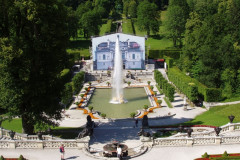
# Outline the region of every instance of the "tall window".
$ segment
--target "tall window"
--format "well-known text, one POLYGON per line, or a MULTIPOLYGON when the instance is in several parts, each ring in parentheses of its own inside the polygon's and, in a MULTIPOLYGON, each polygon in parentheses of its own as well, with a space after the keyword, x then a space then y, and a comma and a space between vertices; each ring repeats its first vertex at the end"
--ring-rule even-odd
POLYGON ((135 59, 135 54, 132 54, 132 59, 135 59))
POLYGON ((106 60, 106 56, 107 55, 103 54, 103 60, 106 60))

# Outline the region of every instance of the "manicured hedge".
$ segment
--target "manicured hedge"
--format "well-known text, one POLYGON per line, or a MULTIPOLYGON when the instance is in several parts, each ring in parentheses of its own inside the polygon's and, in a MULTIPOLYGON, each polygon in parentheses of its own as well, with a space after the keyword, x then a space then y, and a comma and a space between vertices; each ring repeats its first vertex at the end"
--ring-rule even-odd
POLYGON ((161 73, 157 70, 154 71, 154 76, 155 80, 157 83, 157 84, 162 90, 165 95, 165 97, 166 95, 171 102, 175 101, 174 100, 174 97, 175 89, 166 79, 165 80, 161 73))
POLYGON ((168 69, 168 76, 169 80, 173 82, 177 87, 179 89, 191 100, 192 99, 194 100, 197 93, 196 92, 196 88, 192 87, 195 85, 189 85, 191 84, 195 84, 197 88, 198 92, 198 94, 204 98, 204 101, 209 102, 216 102, 220 100, 221 98, 221 89, 211 88, 209 88, 204 85, 195 79, 191 78, 191 77, 186 75, 180 71, 177 67, 173 67, 173 68, 168 69))
POLYGON ((173 58, 167 57, 165 57, 166 62, 168 67, 168 69, 173 67, 173 58))
POLYGON ((85 72, 82 71, 78 73, 73 77, 72 81, 73 85, 73 90, 75 94, 79 92, 81 89, 83 85, 84 81, 85 72))
POLYGON ((73 91, 72 82, 68 82, 70 83, 66 83, 64 86, 64 89, 62 93, 62 97, 61 100, 63 104, 67 105, 71 100, 73 95, 73 91))
POLYGON ((149 59, 160 59, 165 57, 165 56, 175 59, 179 59, 180 57, 180 55, 182 51, 180 50, 149 50, 149 59))
POLYGON ((61 77, 62 84, 64 84, 70 81, 71 79, 71 74, 70 69, 64 69, 61 73, 60 77, 61 77))
POLYGON ((114 20, 110 19, 107 21, 107 25, 106 28, 105 33, 111 33, 112 31, 112 21, 114 20))

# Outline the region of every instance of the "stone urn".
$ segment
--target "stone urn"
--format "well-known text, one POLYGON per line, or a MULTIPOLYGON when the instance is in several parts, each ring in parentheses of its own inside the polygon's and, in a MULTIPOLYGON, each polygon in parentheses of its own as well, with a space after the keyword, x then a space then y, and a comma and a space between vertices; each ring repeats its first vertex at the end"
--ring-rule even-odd
POLYGON ((219 136, 219 134, 222 129, 223 128, 218 127, 214 128, 214 129, 216 133, 216 136, 219 136))
POLYGON ((38 131, 37 134, 39 140, 40 140, 44 139, 42 137, 43 133, 40 131, 38 131))
POLYGON ((11 139, 13 140, 15 135, 15 132, 11 130, 11 131, 8 132, 11 139))
POLYGON ((194 130, 190 128, 188 129, 187 130, 188 137, 191 137, 191 135, 193 131, 194 130))
POLYGON ((235 117, 236 116, 231 115, 229 116, 228 117, 230 121, 230 123, 232 123, 235 117))

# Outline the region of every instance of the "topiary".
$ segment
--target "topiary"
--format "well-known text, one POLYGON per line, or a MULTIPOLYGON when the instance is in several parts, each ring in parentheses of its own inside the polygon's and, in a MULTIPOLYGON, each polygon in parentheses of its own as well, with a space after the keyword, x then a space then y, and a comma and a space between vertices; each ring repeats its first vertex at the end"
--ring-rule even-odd
POLYGON ((228 155, 227 151, 225 151, 222 155, 222 157, 227 157, 228 155))
POLYGON ((202 156, 202 158, 208 158, 209 156, 206 151, 202 156))
POLYGON ((0 160, 4 160, 6 159, 2 156, 1 155, 0 160))
POLYGON ((93 106, 88 106, 88 108, 92 113, 93 107, 93 106))
POLYGON ((101 118, 102 116, 105 120, 106 114, 105 113, 101 113, 101 118))
POLYGON ((18 160, 24 160, 24 158, 21 154, 20 157, 19 156, 18 160))
POLYGON ((160 106, 162 102, 162 100, 157 100, 157 102, 160 106))
POLYGON ((143 107, 145 110, 148 109, 148 105, 144 105, 144 107, 143 107))
POLYGON ((133 112, 131 114, 130 112, 130 117, 133 118, 134 118, 136 114, 137 113, 133 112))

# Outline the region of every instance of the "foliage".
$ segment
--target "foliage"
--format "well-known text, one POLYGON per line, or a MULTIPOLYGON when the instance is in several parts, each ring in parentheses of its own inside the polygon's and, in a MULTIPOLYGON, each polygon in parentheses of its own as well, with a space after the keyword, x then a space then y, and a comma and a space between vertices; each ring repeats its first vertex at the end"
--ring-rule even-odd
POLYGON ((63 69, 61 72, 60 79, 61 77, 62 83, 63 84, 64 84, 70 81, 71 79, 71 74, 70 69, 63 69))
POLYGON ((24 160, 24 159, 23 155, 20 155, 18 159, 19 160, 24 160))
POLYGON ((166 103, 169 108, 173 108, 173 107, 171 103, 167 97, 164 97, 164 99, 166 103))
POLYGON ((134 118, 136 114, 137 113, 133 112, 131 114, 130 112, 130 117, 133 118, 134 118))
POLYGON ((73 94, 72 83, 67 83, 64 85, 64 89, 62 93, 61 99, 62 103, 66 105, 69 104, 72 99, 73 94))
POLYGON ((181 64, 181 69, 190 72, 190 76, 195 78, 210 88, 221 88, 223 91, 223 97, 229 98, 233 95, 238 93, 236 86, 238 83, 238 78, 239 74, 238 71, 240 67, 239 44, 238 44, 240 35, 238 27, 240 23, 238 20, 240 16, 240 12, 239 1, 233 1, 229 0, 223 1, 191 1, 190 8, 191 12, 187 21, 186 25, 186 31, 184 37, 185 41, 185 45, 183 49, 184 55, 181 57, 189 61, 188 65, 181 64))
POLYGON ((216 102, 220 100, 221 98, 221 91, 220 89, 210 88, 207 87, 195 79, 191 78, 191 77, 184 74, 177 68, 175 67, 168 69, 168 76, 169 80, 173 82, 177 87, 182 92, 189 98, 193 96, 193 95, 196 96, 196 92, 195 88, 192 96, 192 86, 189 86, 189 84, 193 83, 197 86, 199 95, 201 97, 205 100, 203 101, 212 102, 216 102))
POLYGON ((105 118, 106 116, 106 114, 105 113, 101 113, 101 117, 105 118))
POLYGON ((80 94, 81 98, 85 97, 84 96, 84 94, 80 94))
POLYGON ((5 159, 1 154, 0 160, 5 160, 5 159))
POLYGON ((147 81, 148 85, 150 85, 151 81, 147 81))
POLYGON ((159 14, 157 10, 157 6, 153 3, 148 2, 150 1, 145 0, 141 2, 140 3, 137 8, 137 18, 139 29, 142 31, 146 31, 148 36, 150 35, 150 31, 152 31, 154 34, 158 32, 159 30, 159 14))
POLYGON ((93 110, 93 106, 88 106, 88 108, 91 112, 93 110))
POLYGON ((227 151, 224 151, 223 155, 221 156, 223 157, 227 157, 228 155, 227 151))
POLYGON ((202 156, 202 158, 208 158, 209 156, 206 151, 202 156))
POLYGON ((157 104, 158 102, 160 106, 162 104, 162 100, 157 100, 157 104))
MULTIPOLYGON (((4 20, 0 17, 0 24, 8 24, 6 30, 1 29, 0 46, 0 96, 0 106, 11 116, 18 116, 22 117, 24 132, 30 134, 34 132, 34 124, 52 124, 61 118, 61 111, 62 107, 59 104, 59 99, 63 86, 61 86, 60 73, 65 67, 67 63, 66 45, 67 45, 69 38, 67 22, 68 18, 67 8, 62 1, 53 0, 51 1, 31 1, 23 0, 21 1, 9 1, 11 5, 4 5, 4 11, 7 11, 8 18, 4 20), (7 38, 2 39, 2 35, 7 38)), ((0 14, 1 17, 5 15, 0 14)))
POLYGON ((152 86, 150 86, 150 88, 152 91, 154 87, 152 86))
POLYGON ((147 110, 149 108, 148 105, 144 105, 143 109, 147 110))
POLYGON ((182 1, 176 0, 170 0, 170 3, 168 7, 166 16, 167 18, 166 24, 166 29, 168 30, 173 41, 174 46, 177 46, 177 42, 178 42, 180 47, 182 47, 182 37, 185 30, 185 24, 188 17, 189 12, 188 7, 186 0, 180 0, 182 1))
POLYGON ((149 59, 160 59, 166 57, 164 56, 176 59, 179 59, 180 58, 181 50, 169 50, 166 49, 162 50, 149 50, 149 59))
POLYGON ((83 85, 84 79, 84 74, 86 74, 82 71, 78 73, 72 78, 73 88, 74 93, 77 94, 81 89, 83 85))
POLYGON ((166 58, 166 62, 168 66, 168 68, 172 68, 173 66, 173 59, 168 57, 164 57, 166 58))
POLYGON ((158 86, 160 87, 161 90, 162 88, 164 95, 165 93, 165 97, 166 95, 172 103, 174 101, 174 97, 175 89, 172 85, 167 82, 161 73, 162 72, 160 72, 157 70, 155 70, 154 73, 154 77, 158 86))
POLYGON ((131 83, 131 82, 129 80, 127 83, 129 87, 131 83))
POLYGON ((137 4, 135 0, 132 0, 129 2, 128 11, 127 17, 128 15, 132 18, 136 18, 137 16, 137 4))

